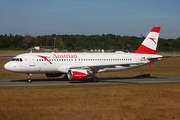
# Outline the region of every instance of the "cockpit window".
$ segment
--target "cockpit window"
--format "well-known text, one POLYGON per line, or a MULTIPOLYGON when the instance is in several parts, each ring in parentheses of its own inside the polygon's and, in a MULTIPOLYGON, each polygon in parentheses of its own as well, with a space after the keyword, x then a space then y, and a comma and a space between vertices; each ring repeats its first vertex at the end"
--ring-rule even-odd
POLYGON ((16 61, 21 62, 23 61, 22 58, 13 58, 12 61, 16 61))
POLYGON ((16 58, 13 58, 12 61, 16 61, 16 58))

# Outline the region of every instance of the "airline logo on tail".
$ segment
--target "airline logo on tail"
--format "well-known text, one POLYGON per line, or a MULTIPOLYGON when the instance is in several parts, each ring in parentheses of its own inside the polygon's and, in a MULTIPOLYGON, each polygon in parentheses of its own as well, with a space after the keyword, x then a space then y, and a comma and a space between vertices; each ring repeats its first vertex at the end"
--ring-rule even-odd
POLYGON ((155 38, 153 38, 149 37, 150 41, 151 39, 156 45, 157 43, 155 42, 155 38))
POLYGON ((138 53, 151 54, 155 54, 156 52, 157 45, 160 32, 160 27, 156 26, 154 27, 153 27, 145 39, 139 47, 134 53, 138 53))

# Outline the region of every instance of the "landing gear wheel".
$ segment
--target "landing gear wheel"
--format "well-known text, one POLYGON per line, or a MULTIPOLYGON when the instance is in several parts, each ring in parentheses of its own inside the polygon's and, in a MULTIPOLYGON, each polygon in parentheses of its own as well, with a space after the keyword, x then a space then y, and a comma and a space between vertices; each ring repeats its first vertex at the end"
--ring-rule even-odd
POLYGON ((33 81, 31 79, 27 79, 27 83, 31 83, 33 81))
POLYGON ((92 77, 91 80, 93 82, 98 82, 99 81, 97 77, 92 77))
POLYGON ((27 83, 31 83, 32 82, 31 78, 32 74, 28 74, 28 76, 27 83))

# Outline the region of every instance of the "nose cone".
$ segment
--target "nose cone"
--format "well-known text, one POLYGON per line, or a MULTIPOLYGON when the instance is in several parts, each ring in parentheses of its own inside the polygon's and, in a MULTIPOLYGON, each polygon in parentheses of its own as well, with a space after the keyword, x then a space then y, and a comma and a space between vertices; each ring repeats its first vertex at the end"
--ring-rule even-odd
POLYGON ((10 67, 9 62, 5 64, 4 67, 6 70, 10 70, 10 67))
POLYGON ((9 71, 13 71, 12 63, 10 62, 9 62, 5 64, 4 67, 5 69, 9 71))

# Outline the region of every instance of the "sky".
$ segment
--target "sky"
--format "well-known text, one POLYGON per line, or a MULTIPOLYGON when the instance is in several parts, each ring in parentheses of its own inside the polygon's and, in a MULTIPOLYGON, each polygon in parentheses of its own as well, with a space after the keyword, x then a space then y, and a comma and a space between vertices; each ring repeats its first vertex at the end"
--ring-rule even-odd
POLYGON ((28 34, 33 36, 44 35, 50 35, 54 34, 61 35, 67 34, 72 35, 70 34, 89 35, 93 35, 112 34, 124 36, 133 36, 140 37, 141 35, 146 36, 153 26, 160 26, 161 30, 160 37, 167 39, 172 38, 176 38, 180 37, 180 0, 0 0, 0 35, 10 34, 17 35, 24 35, 28 34))

